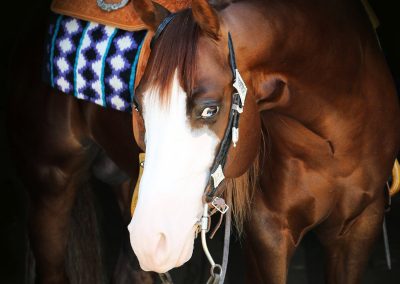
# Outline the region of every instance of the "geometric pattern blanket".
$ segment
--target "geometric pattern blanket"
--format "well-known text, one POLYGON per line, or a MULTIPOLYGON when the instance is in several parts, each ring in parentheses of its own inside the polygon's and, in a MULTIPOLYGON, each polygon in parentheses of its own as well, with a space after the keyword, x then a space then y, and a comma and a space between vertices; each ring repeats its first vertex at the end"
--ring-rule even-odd
POLYGON ((52 13, 48 31, 44 69, 44 80, 54 88, 83 100, 89 101, 102 106, 130 113, 134 91, 137 64, 146 30, 131 32, 112 27, 52 13))

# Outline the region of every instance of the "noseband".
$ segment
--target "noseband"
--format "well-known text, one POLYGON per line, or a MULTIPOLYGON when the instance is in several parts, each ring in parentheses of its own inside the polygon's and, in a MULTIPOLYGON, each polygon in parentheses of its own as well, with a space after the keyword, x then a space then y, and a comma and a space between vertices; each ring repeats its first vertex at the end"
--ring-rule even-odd
MULTIPOLYGON (((231 142, 235 148, 239 138, 239 121, 240 115, 243 111, 247 90, 247 88, 237 68, 235 54, 231 35, 228 31, 228 37, 229 59, 233 80, 233 85, 234 91, 232 94, 231 108, 227 126, 217 154, 211 168, 209 181, 204 193, 204 208, 197 232, 201 231, 201 237, 203 249, 211 265, 211 277, 206 284, 222 284, 225 278, 228 260, 231 223, 231 214, 229 207, 221 197, 222 192, 217 192, 225 178, 223 170, 225 166, 231 142), (215 263, 208 249, 206 241, 206 233, 208 233, 210 228, 210 217, 216 212, 220 212, 221 216, 220 220, 213 233, 218 229, 222 221, 223 217, 226 213, 225 229, 224 246, 222 266, 215 263)), ((152 48, 159 37, 171 21, 175 18, 176 14, 172 13, 166 17, 158 27, 151 41, 150 46, 152 48)), ((168 273, 160 274, 161 281, 165 284, 172 283, 172 279, 168 273)), ((139 109, 135 105, 135 110, 139 109)))

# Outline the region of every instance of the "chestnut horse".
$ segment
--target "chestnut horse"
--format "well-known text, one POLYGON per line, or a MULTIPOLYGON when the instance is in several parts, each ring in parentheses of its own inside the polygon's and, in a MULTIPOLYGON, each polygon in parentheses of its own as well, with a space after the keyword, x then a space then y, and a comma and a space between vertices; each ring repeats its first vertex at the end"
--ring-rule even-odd
POLYGON ((289 261, 305 233, 314 229, 326 253, 326 283, 359 283, 373 245, 381 230, 385 207, 384 188, 400 145, 400 115, 394 84, 368 19, 360 1, 336 0, 278 0, 218 1, 194 0, 191 8, 170 16, 160 24, 158 11, 149 0, 132 1, 145 24, 157 34, 144 76, 137 89, 137 110, 132 117, 136 141, 147 153, 136 209, 129 227, 132 246, 143 269, 164 272, 185 263, 191 257, 196 230, 213 181, 218 196, 233 195, 231 207, 239 230, 243 227, 246 233, 248 275, 248 283, 286 283, 289 261), (215 175, 209 180, 227 137, 232 135, 237 146, 231 143, 223 173, 227 179, 225 186, 219 186, 215 175), (245 88, 232 87, 233 80, 239 78, 233 57, 247 87, 247 96, 244 102, 245 88), (238 142, 235 132, 230 134, 232 113, 240 116, 238 142), (237 92, 241 97, 237 104, 237 92))

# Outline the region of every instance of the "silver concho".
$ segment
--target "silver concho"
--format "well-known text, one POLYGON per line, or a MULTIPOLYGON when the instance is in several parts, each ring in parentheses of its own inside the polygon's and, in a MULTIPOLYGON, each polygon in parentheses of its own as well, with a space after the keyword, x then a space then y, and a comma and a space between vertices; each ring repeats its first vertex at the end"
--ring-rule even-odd
POLYGON ((234 87, 238 92, 241 99, 242 107, 244 106, 247 92, 247 88, 246 85, 239 72, 237 68, 235 71, 236 75, 236 79, 233 85, 234 87))
POLYGON ((97 0, 97 6, 103 10, 108 12, 117 10, 122 8, 128 4, 129 0, 121 0, 121 2, 119 3, 106 3, 105 0, 97 0))
POLYGON ((211 174, 211 175, 213 179, 214 184, 214 188, 217 188, 219 185, 225 178, 221 165, 219 165, 215 172, 211 174))

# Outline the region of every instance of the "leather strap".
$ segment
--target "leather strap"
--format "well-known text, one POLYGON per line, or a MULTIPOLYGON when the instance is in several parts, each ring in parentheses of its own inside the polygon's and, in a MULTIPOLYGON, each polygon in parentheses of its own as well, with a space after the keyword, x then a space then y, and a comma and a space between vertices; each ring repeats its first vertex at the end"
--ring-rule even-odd
POLYGON ((161 22, 156 31, 152 39, 150 44, 150 48, 152 49, 155 43, 160 36, 164 30, 173 19, 175 18, 176 14, 177 13, 171 13, 161 22))
POLYGON ((384 216, 382 228, 383 228, 383 238, 384 242, 385 254, 388 270, 391 270, 392 265, 391 260, 390 248, 389 243, 387 230, 386 221, 386 216, 384 216))
POLYGON ((173 284, 173 282, 172 278, 169 273, 170 272, 167 272, 163 273, 159 273, 159 275, 160 279, 163 284, 173 284))
MULTIPOLYGON (((231 228, 231 210, 228 210, 225 215, 226 215, 225 224, 224 242, 223 255, 222 266, 221 277, 219 283, 219 284, 223 284, 225 280, 228 265, 229 255, 230 244, 231 228)), ((231 196, 231 192, 227 192, 227 200, 228 204, 232 204, 231 196)))
POLYGON ((140 153, 139 156, 139 172, 136 184, 134 190, 133 195, 131 201, 131 216, 133 216, 135 209, 137 204, 139 191, 139 187, 142 175, 143 175, 144 164, 145 158, 145 153, 140 153))
POLYGON ((222 264, 220 273, 215 273, 211 270, 211 275, 208 281, 207 280, 207 284, 223 284, 225 280, 227 269, 229 257, 230 240, 231 232, 231 210, 228 210, 226 214, 225 225, 224 239, 223 254, 222 264))
MULTIPOLYGON (((239 109, 242 109, 244 104, 238 92, 234 92, 232 96, 231 110, 230 113, 227 127, 225 130, 224 136, 222 142, 211 169, 211 176, 209 182, 208 191, 206 194, 206 201, 211 202, 215 196, 217 192, 219 186, 224 177, 222 172, 221 181, 217 181, 215 175, 216 173, 220 172, 219 175, 220 175, 224 168, 226 162, 229 149, 231 145, 232 139, 233 130, 238 128, 240 114, 239 109)), ((230 33, 228 33, 228 39, 229 57, 230 65, 233 79, 233 83, 237 81, 237 71, 236 58, 232 38, 230 33)))

